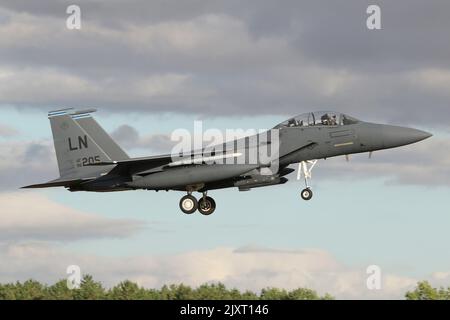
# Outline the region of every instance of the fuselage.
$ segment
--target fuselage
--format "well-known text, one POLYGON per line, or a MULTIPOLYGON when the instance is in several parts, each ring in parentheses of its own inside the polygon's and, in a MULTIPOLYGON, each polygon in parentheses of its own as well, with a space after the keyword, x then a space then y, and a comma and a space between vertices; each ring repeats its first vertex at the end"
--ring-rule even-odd
POLYGON ((183 156, 179 165, 170 165, 178 162, 175 154, 172 163, 148 168, 137 166, 139 174, 133 173, 114 175, 114 171, 101 173, 100 178, 71 189, 73 191, 110 191, 143 189, 150 190, 159 190, 202 191, 231 187, 237 187, 241 190, 247 190, 252 188, 284 183, 288 180, 283 177, 294 170, 288 168, 289 165, 309 160, 326 158, 398 147, 420 141, 431 136, 429 133, 411 128, 364 122, 343 114, 328 112, 318 112, 300 115, 276 126, 270 131, 232 141, 219 147, 193 151, 183 156), (261 157, 267 150, 270 145, 272 149, 270 159, 261 157))
MULTIPOLYGON (((340 120, 332 122, 315 121, 307 124, 298 122, 294 125, 279 125, 274 128, 278 135, 277 156, 271 159, 272 163, 277 162, 276 170, 268 174, 263 174, 264 167, 271 167, 259 159, 254 163, 255 157, 248 157, 251 154, 261 154, 267 151, 267 138, 266 133, 239 139, 228 145, 234 146, 228 152, 242 155, 230 162, 224 163, 219 161, 203 162, 181 166, 175 169, 161 170, 142 178, 132 181, 128 185, 134 188, 155 189, 167 189, 185 190, 187 186, 193 186, 200 190, 207 190, 221 188, 246 186, 250 188, 283 183, 288 180, 280 178, 292 171, 286 170, 289 165, 309 160, 327 158, 358 153, 368 152, 397 147, 413 143, 427 138, 432 135, 426 132, 410 128, 388 125, 365 122, 351 118, 346 122, 341 119, 346 115, 339 115, 340 120), (240 162, 240 157, 248 156, 240 162)), ((210 152, 204 155, 205 159, 211 156, 210 152)), ((268 137, 274 136, 273 131, 268 137)), ((269 138, 269 143, 274 141, 269 138)))

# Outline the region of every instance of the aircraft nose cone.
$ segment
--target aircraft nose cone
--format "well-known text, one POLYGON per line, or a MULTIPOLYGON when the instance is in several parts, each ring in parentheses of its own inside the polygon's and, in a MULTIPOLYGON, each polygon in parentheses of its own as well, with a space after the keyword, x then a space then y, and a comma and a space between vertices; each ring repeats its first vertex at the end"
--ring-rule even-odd
POLYGON ((415 130, 415 137, 416 141, 419 141, 424 140, 428 138, 432 137, 432 134, 428 132, 420 130, 414 129, 412 130, 415 130))
POLYGON ((428 138, 433 135, 424 131, 411 128, 395 126, 386 126, 383 129, 384 144, 386 148, 400 146, 414 143, 428 138))

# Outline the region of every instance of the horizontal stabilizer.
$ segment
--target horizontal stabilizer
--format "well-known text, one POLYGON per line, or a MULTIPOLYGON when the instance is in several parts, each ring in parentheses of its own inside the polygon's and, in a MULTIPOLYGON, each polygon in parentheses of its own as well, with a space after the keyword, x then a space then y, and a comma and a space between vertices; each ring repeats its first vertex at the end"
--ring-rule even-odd
POLYGON ((30 185, 28 186, 22 187, 22 189, 37 189, 41 188, 58 187, 70 187, 85 182, 93 180, 91 179, 77 179, 67 180, 55 179, 57 180, 53 180, 46 183, 30 185))
POLYGON ((164 156, 159 156, 140 158, 136 158, 127 160, 117 161, 104 161, 88 164, 88 166, 107 166, 116 165, 116 168, 111 171, 110 174, 118 170, 118 169, 122 169, 127 170, 133 167, 137 167, 151 168, 162 166, 171 163, 172 159, 171 155, 162 155, 164 156))

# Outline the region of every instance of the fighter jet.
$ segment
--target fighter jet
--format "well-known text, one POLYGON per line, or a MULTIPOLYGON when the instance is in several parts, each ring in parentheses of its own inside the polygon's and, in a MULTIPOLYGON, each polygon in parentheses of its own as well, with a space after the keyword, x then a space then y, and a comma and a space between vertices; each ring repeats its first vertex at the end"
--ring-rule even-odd
POLYGON ((366 122, 342 113, 330 111, 305 113, 287 120, 267 131, 208 148, 202 148, 181 154, 176 153, 139 158, 130 158, 123 150, 92 117, 93 109, 78 111, 71 109, 50 111, 48 115, 51 124, 60 178, 44 183, 23 187, 33 188, 64 187, 70 191, 106 192, 132 190, 173 190, 185 192, 179 203, 180 210, 186 214, 191 214, 198 210, 202 215, 210 215, 216 210, 215 200, 207 195, 208 191, 217 189, 235 187, 242 191, 247 191, 254 188, 283 184, 289 180, 285 177, 296 170, 290 166, 298 163, 298 180, 303 176, 306 186, 300 193, 301 198, 309 200, 314 196, 308 183, 313 168, 319 159, 367 152, 370 156, 373 151, 398 147, 414 143, 431 137, 431 133, 411 128, 366 122), (270 157, 262 157, 261 150, 271 148, 270 157), (202 194, 198 199, 193 196, 194 191, 202 194), (249 158, 249 154, 257 155, 249 158))

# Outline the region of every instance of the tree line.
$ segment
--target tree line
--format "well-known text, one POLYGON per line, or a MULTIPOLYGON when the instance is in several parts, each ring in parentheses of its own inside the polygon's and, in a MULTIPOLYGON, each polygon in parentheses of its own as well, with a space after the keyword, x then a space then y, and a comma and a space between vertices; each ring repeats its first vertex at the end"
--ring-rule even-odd
MULTIPOLYGON (((250 291, 240 291, 236 289, 228 289, 223 283, 211 284, 204 284, 196 288, 192 288, 184 284, 165 286, 159 289, 146 289, 133 282, 126 280, 107 290, 100 282, 95 281, 91 275, 84 275, 79 289, 70 290, 67 285, 66 280, 62 280, 52 285, 46 285, 34 280, 5 284, 0 284, 0 300, 331 300, 335 298, 328 294, 321 296, 314 290, 304 288, 300 288, 289 291, 284 289, 272 288, 263 289, 258 293, 250 291)), ((405 294, 406 300, 450 300, 450 288, 433 288, 427 281, 418 282, 416 289, 405 294)))

